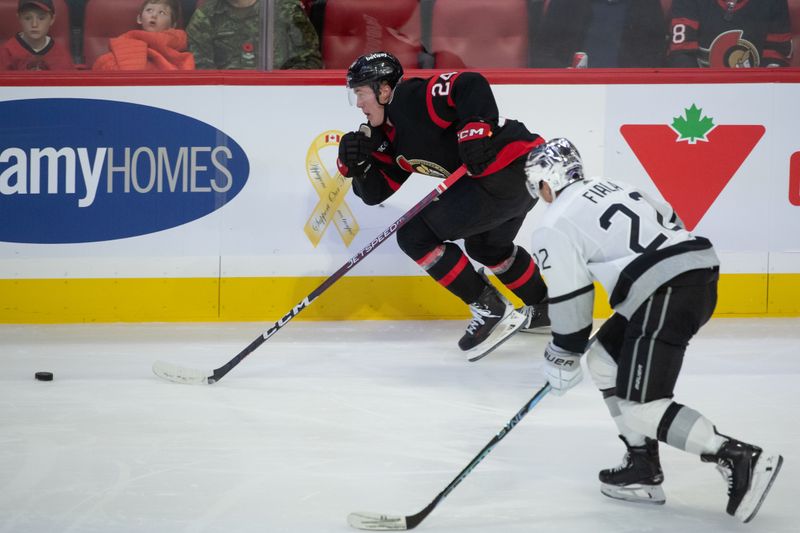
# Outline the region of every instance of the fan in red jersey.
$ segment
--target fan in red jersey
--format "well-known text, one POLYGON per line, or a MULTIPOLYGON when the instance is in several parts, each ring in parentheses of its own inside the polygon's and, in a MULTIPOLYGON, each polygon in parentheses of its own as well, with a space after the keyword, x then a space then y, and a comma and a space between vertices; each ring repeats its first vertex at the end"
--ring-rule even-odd
POLYGON ((735 68, 788 66, 792 55, 792 45, 787 0, 673 0, 671 16, 671 40, 668 52, 668 65, 674 67, 728 67, 735 68))

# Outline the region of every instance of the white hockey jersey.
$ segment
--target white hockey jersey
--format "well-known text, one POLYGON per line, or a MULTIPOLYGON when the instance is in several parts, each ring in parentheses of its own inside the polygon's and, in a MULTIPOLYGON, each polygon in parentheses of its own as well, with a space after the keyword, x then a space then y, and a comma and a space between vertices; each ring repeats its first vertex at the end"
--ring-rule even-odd
POLYGON ((594 281, 598 281, 608 293, 610 307, 628 319, 640 305, 664 283, 687 271, 718 266, 719 261, 709 240, 694 236, 686 230, 670 205, 655 200, 628 184, 601 178, 593 178, 576 182, 562 190, 552 204, 548 205, 545 217, 532 236, 532 250, 548 288, 550 318, 555 342, 567 350, 582 351, 591 329, 594 298, 594 281))

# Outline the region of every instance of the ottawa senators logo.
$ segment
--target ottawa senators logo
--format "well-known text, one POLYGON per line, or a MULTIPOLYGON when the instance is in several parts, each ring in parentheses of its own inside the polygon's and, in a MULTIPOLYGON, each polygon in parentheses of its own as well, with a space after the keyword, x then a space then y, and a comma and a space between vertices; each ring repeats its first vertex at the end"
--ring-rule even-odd
POLYGON ((397 164, 404 170, 408 172, 414 172, 429 176, 441 178, 447 178, 451 173, 438 164, 418 159, 407 160, 403 155, 397 155, 396 160, 397 164))
POLYGON ((742 39, 743 30, 730 30, 717 36, 711 44, 709 48, 709 67, 716 67, 745 68, 758 67, 760 63, 760 57, 757 48, 749 41, 742 39))

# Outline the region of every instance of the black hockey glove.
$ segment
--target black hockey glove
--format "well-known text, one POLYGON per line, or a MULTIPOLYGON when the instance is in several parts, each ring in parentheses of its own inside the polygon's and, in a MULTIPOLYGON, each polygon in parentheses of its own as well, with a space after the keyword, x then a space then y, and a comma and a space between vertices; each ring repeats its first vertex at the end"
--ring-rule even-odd
POLYGON ((457 133, 459 152, 460 157, 462 161, 466 166, 470 175, 481 175, 486 169, 495 159, 497 155, 497 151, 491 138, 492 134, 492 129, 491 124, 479 119, 475 119, 465 123, 457 133))
POLYGON ((346 133, 340 140, 337 164, 340 173, 346 177, 355 177, 364 175, 370 166, 370 157, 373 149, 374 141, 362 131, 346 133))

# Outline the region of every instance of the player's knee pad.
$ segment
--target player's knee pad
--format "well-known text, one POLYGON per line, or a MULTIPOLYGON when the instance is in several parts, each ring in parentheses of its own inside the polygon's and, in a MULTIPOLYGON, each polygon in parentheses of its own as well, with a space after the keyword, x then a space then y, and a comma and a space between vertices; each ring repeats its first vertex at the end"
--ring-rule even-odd
POLYGON ((397 231, 397 243, 400 249, 407 255, 416 261, 423 257, 441 243, 435 235, 420 217, 414 217, 397 231))
POLYGON ((618 403, 621 414, 625 423, 631 430, 655 439, 658 435, 659 425, 666 411, 672 403, 672 399, 664 398, 644 403, 634 402, 628 400, 620 399, 618 403))
POLYGON ((515 260, 515 245, 511 243, 502 246, 488 245, 484 242, 467 239, 464 242, 464 247, 467 254, 480 263, 490 267, 492 271, 495 275, 499 275, 505 272, 515 260))
POLYGON ((587 367, 591 376, 593 381, 599 390, 603 391, 616 387, 617 372, 618 368, 616 363, 603 347, 600 342, 594 342, 591 347, 586 356, 587 367))

